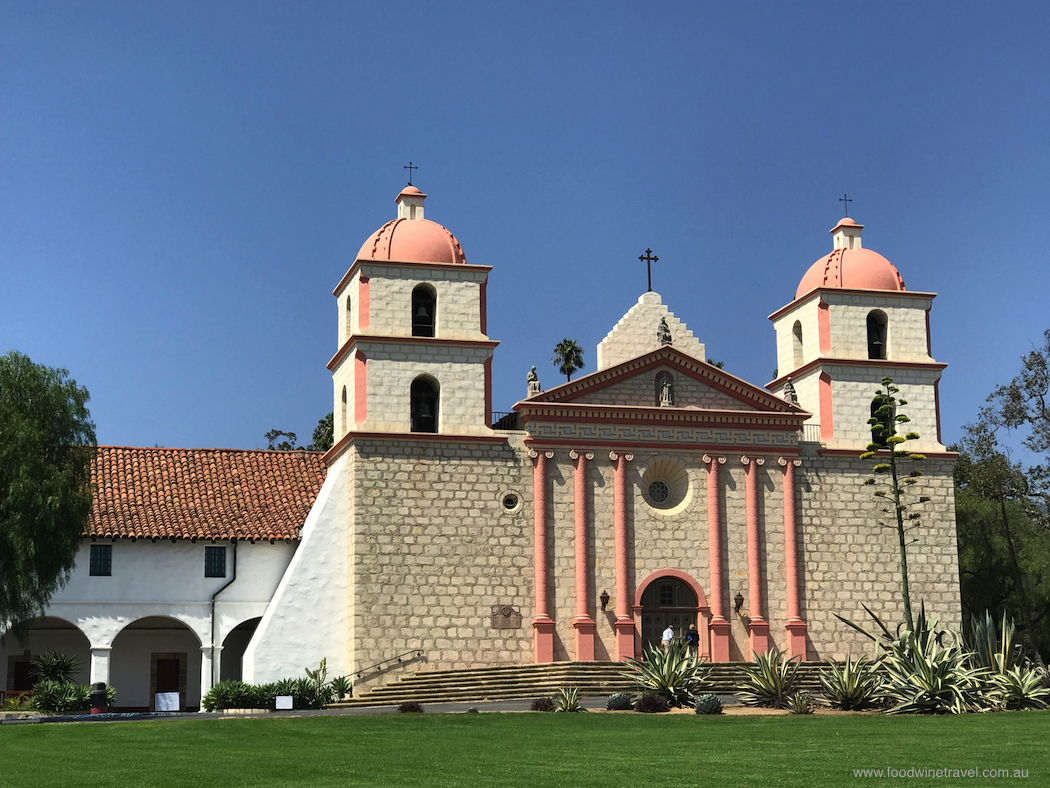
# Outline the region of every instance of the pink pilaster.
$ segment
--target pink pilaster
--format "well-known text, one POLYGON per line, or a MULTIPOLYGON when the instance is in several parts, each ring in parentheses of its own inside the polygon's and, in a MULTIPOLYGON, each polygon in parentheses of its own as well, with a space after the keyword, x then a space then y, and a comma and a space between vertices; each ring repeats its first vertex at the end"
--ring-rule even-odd
POLYGON ((727 459, 723 456, 715 457, 704 454, 703 460, 707 466, 707 506, 709 558, 709 584, 711 613, 712 617, 709 625, 710 635, 710 659, 714 662, 729 662, 730 623, 724 618, 725 611, 722 582, 723 570, 723 549, 721 537, 721 518, 719 468, 727 459))
POLYGON ((780 457, 777 462, 783 467, 783 494, 785 561, 787 585, 787 623, 788 657, 806 659, 806 623, 801 619, 799 570, 798 563, 795 490, 795 468, 801 465, 800 459, 780 457))
POLYGON ((768 648, 768 632, 769 626, 763 614, 762 602, 763 580, 761 573, 760 546, 760 529, 758 509, 758 467, 764 464, 764 458, 749 458, 745 456, 741 460, 745 467, 745 489, 748 559, 749 591, 749 618, 750 650, 752 654, 766 652, 768 648))
POLYGON ((588 497, 588 461, 593 459, 593 453, 572 450, 569 454, 574 463, 575 564, 576 594, 576 612, 573 623, 576 633, 576 661, 594 661, 595 621, 589 615, 591 604, 588 579, 589 570, 588 531, 589 516, 588 497))
POLYGON ((633 459, 633 454, 621 454, 614 451, 608 455, 614 463, 614 522, 615 536, 614 540, 616 571, 616 620, 614 624, 616 635, 616 660, 621 661, 635 656, 635 628, 630 606, 629 589, 628 512, 627 505, 627 463, 633 459))
POLYGON ((534 510, 534 576, 535 595, 533 624, 534 630, 534 658, 536 663, 553 662, 554 623, 549 616, 548 600, 549 596, 548 583, 548 527, 549 507, 547 485, 547 460, 553 458, 555 452, 531 450, 530 455, 534 462, 533 490, 534 510))

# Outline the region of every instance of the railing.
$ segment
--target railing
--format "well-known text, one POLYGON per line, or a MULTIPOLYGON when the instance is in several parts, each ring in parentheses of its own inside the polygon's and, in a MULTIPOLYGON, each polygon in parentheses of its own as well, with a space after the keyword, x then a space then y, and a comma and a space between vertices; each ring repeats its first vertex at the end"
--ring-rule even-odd
POLYGON ((490 422, 492 430, 522 430, 522 426, 521 417, 519 413, 512 411, 510 412, 492 412, 490 415, 490 422))
POLYGON ((821 443, 821 429, 819 424, 806 423, 802 425, 802 432, 801 441, 806 442, 821 443))
POLYGON ((360 680, 363 675, 379 673, 384 672, 395 665, 413 662, 419 660, 426 660, 425 652, 422 648, 418 648, 404 652, 382 661, 356 671, 354 675, 356 680, 360 680))

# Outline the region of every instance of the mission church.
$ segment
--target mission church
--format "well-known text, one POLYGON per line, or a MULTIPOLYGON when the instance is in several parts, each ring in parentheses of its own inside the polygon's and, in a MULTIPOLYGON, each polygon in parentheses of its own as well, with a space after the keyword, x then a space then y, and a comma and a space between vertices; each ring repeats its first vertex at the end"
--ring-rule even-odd
POLYGON ((24 689, 30 659, 54 648, 81 657, 81 681, 105 681, 116 687, 118 708, 153 709, 156 694, 178 692, 180 708, 194 709, 214 682, 232 677, 258 683, 297 675, 326 657, 330 675, 355 675, 358 688, 392 678, 391 664, 416 670, 634 658, 667 627, 698 626, 702 654, 712 662, 745 661, 773 647, 805 660, 840 659, 871 647, 833 615, 862 618, 865 603, 891 621, 900 619, 898 546, 864 480, 873 464, 858 458, 870 440, 871 395, 883 377, 893 377, 920 440, 908 445, 923 455, 924 512, 919 540, 910 546, 912 599, 924 601, 948 627, 959 628, 960 611, 951 454, 940 442, 938 381, 944 367, 931 354, 931 292, 907 290, 897 267, 861 243, 862 226, 845 217, 831 230, 832 250, 800 273, 800 285, 771 316, 779 377, 764 385, 746 382, 706 362, 705 346, 653 291, 644 293, 597 347, 597 371, 544 391, 533 373, 512 412, 493 414, 491 361, 498 342, 487 336, 486 295, 492 266, 470 262, 455 235, 424 216, 425 195, 411 185, 396 195, 397 216, 370 235, 335 288, 338 350, 328 364, 333 379, 335 444, 328 452, 100 447, 94 464, 95 505, 74 574, 22 642, 10 635, 0 647, 0 688, 24 689))

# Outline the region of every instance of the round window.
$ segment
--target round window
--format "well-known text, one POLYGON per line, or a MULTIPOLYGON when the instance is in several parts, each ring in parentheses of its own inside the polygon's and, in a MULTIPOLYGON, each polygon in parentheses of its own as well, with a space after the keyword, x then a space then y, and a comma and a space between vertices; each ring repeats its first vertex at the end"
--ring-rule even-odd
POLYGON ((513 493, 507 493, 502 499, 503 508, 508 511, 513 511, 519 506, 519 499, 517 495, 513 493))
POLYGON ((648 496, 653 503, 658 504, 664 504, 671 498, 671 490, 668 484, 662 480, 652 481, 648 488, 648 496))

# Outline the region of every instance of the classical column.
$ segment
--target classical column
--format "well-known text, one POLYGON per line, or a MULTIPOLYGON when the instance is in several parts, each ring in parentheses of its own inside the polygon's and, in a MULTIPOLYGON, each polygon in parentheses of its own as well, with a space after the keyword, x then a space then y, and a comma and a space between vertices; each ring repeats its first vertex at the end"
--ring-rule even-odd
MULTIPOLYGON (((222 646, 217 646, 205 645, 200 647, 201 655, 200 694, 202 699, 212 687, 214 682, 213 667, 217 662, 222 646)), ((183 698, 181 703, 186 704, 187 699, 183 698)))
POLYGON ((588 546, 588 523, 589 519, 587 470, 589 461, 594 457, 593 452, 580 452, 573 450, 568 453, 574 464, 575 565, 576 591, 576 614, 572 622, 576 632, 576 661, 594 661, 595 621, 589 615, 591 604, 588 579, 590 565, 588 546))
POLYGON ((712 617, 709 625, 711 662, 729 662, 730 623, 725 619, 725 606, 722 581, 723 573, 723 547, 721 537, 721 518, 719 472, 720 466, 726 462, 724 455, 716 457, 705 454, 702 459, 707 466, 707 503, 709 562, 709 582, 710 602, 712 617))
POLYGON ((762 601, 763 579, 761 573, 759 516, 758 509, 758 467, 765 464, 763 458, 749 458, 745 456, 740 459, 745 466, 745 484, 749 590, 749 621, 748 626, 750 637, 749 649, 752 653, 750 659, 756 653, 765 653, 768 649, 768 632, 769 626, 763 614, 762 601))
POLYGON ((798 561, 795 489, 795 468, 801 465, 801 460, 781 457, 777 461, 783 468, 783 495, 785 559, 787 590, 787 621, 786 625, 789 657, 798 657, 805 661, 807 656, 806 649, 806 624, 800 614, 800 582, 798 561))
POLYGON ((110 683, 110 661, 112 648, 108 647, 91 647, 90 655, 89 682, 93 684, 100 682, 104 683, 108 686, 110 683))
POLYGON ((534 658, 537 663, 553 662, 554 623, 549 616, 548 600, 549 596, 548 583, 548 528, 549 508, 547 478, 547 460, 553 458, 555 452, 530 450, 529 455, 534 460, 533 489, 534 511, 534 579, 535 595, 533 624, 534 630, 534 658))
POLYGON ((631 615, 631 603, 629 587, 629 564, 627 478, 627 463, 633 460, 633 454, 623 454, 613 451, 608 455, 614 463, 614 512, 616 579, 616 620, 614 625, 616 634, 616 659, 620 661, 635 656, 635 634, 634 621, 631 615))

